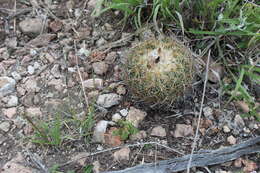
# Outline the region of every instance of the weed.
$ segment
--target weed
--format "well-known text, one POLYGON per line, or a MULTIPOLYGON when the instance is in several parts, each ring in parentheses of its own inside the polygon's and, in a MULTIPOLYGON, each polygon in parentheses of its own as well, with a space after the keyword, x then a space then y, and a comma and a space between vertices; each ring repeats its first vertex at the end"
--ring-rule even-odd
POLYGON ((137 133, 138 131, 139 130, 135 127, 133 125, 131 122, 125 120, 121 120, 117 122, 119 126, 119 129, 115 130, 113 133, 113 135, 118 136, 120 136, 121 140, 125 140, 129 138, 129 136, 137 133))
POLYGON ((86 165, 83 170, 84 170, 84 173, 92 173, 93 171, 93 167, 95 166, 91 165, 86 165))

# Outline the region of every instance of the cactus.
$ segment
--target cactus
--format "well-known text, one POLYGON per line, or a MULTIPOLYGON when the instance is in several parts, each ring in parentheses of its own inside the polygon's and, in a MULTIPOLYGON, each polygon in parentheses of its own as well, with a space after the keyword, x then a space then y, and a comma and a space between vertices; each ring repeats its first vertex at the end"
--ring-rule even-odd
POLYGON ((190 88, 194 77, 195 71, 193 63, 192 55, 188 48, 181 44, 180 42, 169 39, 163 39, 159 40, 153 39, 152 40, 144 41, 133 47, 129 50, 127 59, 125 81, 129 88, 130 93, 133 97, 133 99, 147 103, 154 108, 164 108, 171 109, 175 107, 177 102, 182 99, 187 89, 190 88))

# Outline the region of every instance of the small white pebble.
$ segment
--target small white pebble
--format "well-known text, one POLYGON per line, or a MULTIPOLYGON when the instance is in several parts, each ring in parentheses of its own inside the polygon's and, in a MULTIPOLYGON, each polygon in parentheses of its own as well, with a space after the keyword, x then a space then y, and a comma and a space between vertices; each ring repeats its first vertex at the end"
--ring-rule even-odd
POLYGON ((223 130, 225 133, 229 133, 231 131, 229 127, 226 125, 224 127, 223 125, 223 130))

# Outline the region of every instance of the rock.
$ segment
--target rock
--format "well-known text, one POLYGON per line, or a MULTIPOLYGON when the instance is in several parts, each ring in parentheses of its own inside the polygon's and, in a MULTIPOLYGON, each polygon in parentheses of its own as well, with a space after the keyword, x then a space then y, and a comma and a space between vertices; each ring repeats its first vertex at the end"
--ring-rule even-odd
POLYGON ((92 78, 94 79, 90 79, 83 81, 83 86, 86 88, 91 89, 98 88, 96 89, 101 89, 103 86, 103 79, 97 78, 92 78))
POLYGON ((8 132, 11 126, 11 123, 8 121, 3 121, 5 122, 1 122, 0 125, 0 130, 5 131, 3 132, 8 132))
POLYGON ((138 132, 139 133, 134 134, 133 133, 130 137, 131 140, 139 140, 144 139, 148 136, 147 135, 146 131, 142 130, 138 132))
POLYGON ((96 62, 92 64, 93 69, 95 74, 100 75, 102 75, 106 73, 108 69, 108 65, 104 62, 102 61, 100 62, 96 62))
POLYGON ((15 89, 16 81, 13 79, 9 77, 0 77, 0 98, 6 96, 8 94, 12 93, 15 89))
POLYGON ((52 41, 55 37, 56 39, 56 34, 52 34, 46 33, 47 34, 42 34, 31 40, 26 44, 36 47, 39 47, 48 46, 51 40, 52 41))
POLYGON ((249 128, 245 127, 244 126, 243 131, 248 134, 251 132, 249 128))
POLYGON ((231 131, 229 127, 226 125, 223 126, 223 130, 225 133, 229 133, 231 131))
POLYGON ((244 172, 252 172, 257 170, 255 169, 257 169, 259 165, 257 167, 257 163, 254 162, 250 160, 242 160, 242 161, 245 166, 243 169, 244 172))
POLYGON ((234 166, 238 168, 241 168, 242 166, 242 158, 239 158, 234 161, 234 166))
POLYGON ((237 127, 241 128, 245 127, 245 123, 241 116, 238 114, 237 114, 234 119, 234 122, 237 127))
POLYGON ((51 69, 51 74, 56 78, 60 78, 62 76, 60 70, 60 65, 58 64, 54 64, 54 65, 51 69))
POLYGON ((204 107, 203 110, 204 116, 209 119, 213 119, 213 112, 212 107, 211 109, 208 105, 207 107, 204 107))
POLYGON ((111 64, 113 64, 115 61, 117 57, 117 53, 115 52, 112 52, 108 53, 105 59, 106 63, 111 64))
POLYGON ((119 111, 122 116, 126 117, 128 114, 128 109, 123 109, 119 111))
POLYGON ((15 71, 11 73, 12 77, 17 81, 18 81, 22 79, 21 75, 15 71))
POLYGON ((166 136, 166 132, 165 128, 161 127, 163 126, 158 126, 156 127, 155 127, 152 129, 151 136, 161 137, 165 137, 166 136))
POLYGON ((7 98, 9 99, 7 103, 7 107, 14 107, 18 105, 18 98, 19 97, 15 96, 12 95, 7 98))
POLYGON ((21 153, 18 153, 13 159, 9 161, 2 167, 0 171, 2 172, 0 173, 15 173, 13 172, 20 173, 38 173, 41 171, 38 171, 35 169, 24 166, 26 162, 26 161, 23 157, 21 153))
POLYGON ((34 74, 35 70, 33 66, 29 65, 27 68, 27 72, 31 75, 34 74))
POLYGON ((49 28, 55 33, 61 30, 63 25, 61 21, 57 20, 55 20, 51 22, 50 21, 49 28))
POLYGON ((20 22, 19 25, 20 28, 22 32, 31 36, 32 35, 38 35, 42 32, 43 24, 44 26, 44 21, 42 19, 38 18, 29 18, 31 19, 26 19, 20 22))
POLYGON ((15 115, 17 110, 16 107, 12 107, 14 108, 3 109, 3 113, 6 117, 10 119, 14 118, 14 114, 15 115))
POLYGON ((106 144, 113 147, 120 146, 123 142, 121 139, 121 137, 114 134, 115 131, 119 129, 114 127, 113 127, 112 126, 106 134, 105 132, 105 144, 106 144))
POLYGON ((29 78, 25 83, 24 85, 27 92, 37 92, 41 89, 37 86, 37 82, 35 78, 29 78))
POLYGON ((208 76, 208 80, 214 83, 216 83, 220 82, 222 78, 224 73, 222 72, 224 72, 223 65, 219 63, 212 63, 209 68, 208 76))
POLYGON ((227 142, 232 145, 236 144, 236 138, 235 137, 231 135, 231 137, 230 135, 227 139, 227 142))
POLYGON ((143 121, 143 120, 147 115, 147 113, 138 109, 134 108, 135 107, 130 107, 130 109, 126 118, 126 120, 130 122, 131 122, 137 129, 141 121, 143 121))
POLYGON ((125 147, 117 151, 113 154, 114 160, 118 161, 119 162, 124 161, 128 161, 129 159, 130 150, 129 147, 125 147))
POLYGON ((12 49, 16 49, 17 45, 17 37, 14 37, 6 39, 6 43, 5 43, 8 48, 12 49))
POLYGON ((243 101, 236 101, 235 105, 236 103, 236 107, 237 106, 245 113, 249 113, 250 109, 248 104, 243 101))
POLYGON ((34 117, 41 117, 42 115, 42 113, 40 107, 29 107, 31 108, 27 108, 26 111, 25 110, 27 116, 34 117))
POLYGON ((176 124, 176 128, 173 135, 175 138, 182 137, 191 136, 189 135, 194 135, 194 131, 191 125, 181 124, 176 124))
POLYGON ((103 94, 99 96, 97 100, 97 104, 105 108, 109 108, 115 105, 118 105, 120 102, 122 98, 122 97, 114 93, 110 93, 108 94, 103 94))
POLYGON ((112 121, 116 122, 122 119, 121 115, 119 113, 115 113, 112 117, 112 121))
POLYGON ((126 89, 123 85, 119 85, 117 88, 117 92, 116 90, 117 94, 121 95, 125 95, 126 93, 126 89))
POLYGON ((96 41, 96 45, 99 47, 103 45, 107 42, 102 36, 100 39, 96 41))
POLYGON ((94 142, 98 142, 105 143, 105 140, 104 135, 107 129, 108 123, 110 122, 103 120, 102 120, 97 123, 93 133, 93 140, 94 142))

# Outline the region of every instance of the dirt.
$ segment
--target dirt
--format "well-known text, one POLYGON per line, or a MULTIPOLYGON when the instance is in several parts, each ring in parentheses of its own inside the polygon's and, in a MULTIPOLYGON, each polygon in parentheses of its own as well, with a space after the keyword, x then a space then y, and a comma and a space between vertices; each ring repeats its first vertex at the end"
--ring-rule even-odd
MULTIPOLYGON (((95 153, 112 147, 104 143, 93 143, 90 135, 87 139, 79 135, 77 125, 64 122, 64 136, 69 136, 60 144, 55 146, 51 145, 36 144, 32 142, 31 138, 36 131, 26 117, 34 123, 53 121, 58 113, 65 119, 74 115, 78 116, 85 115, 87 106, 82 88, 81 82, 91 78, 98 77, 104 80, 104 87, 96 90, 98 94, 116 92, 118 85, 122 84, 127 89, 120 77, 120 63, 125 60, 124 53, 139 37, 138 35, 133 37, 126 42, 121 42, 114 48, 111 43, 126 37, 135 31, 128 24, 123 28, 118 23, 121 19, 121 14, 110 12, 98 18, 91 17, 92 8, 84 0, 70 4, 71 1, 58 2, 50 7, 39 2, 33 5, 27 1, 10 1, 6 0, 1 2, 0 7, 0 77, 8 76, 14 78, 13 72, 17 72, 21 76, 16 79, 16 90, 10 94, 0 99, 0 123, 8 122, 10 126, 7 131, 0 129, 0 168, 4 167, 1 172, 8 172, 6 165, 15 163, 11 161, 21 153, 22 157, 19 164, 23 165, 22 172, 43 172, 57 165, 62 165, 57 170, 67 172, 71 170, 83 173, 86 165, 91 165, 97 160, 100 164, 99 171, 116 170, 134 166, 143 162, 148 163, 180 156, 181 155, 166 148, 153 145, 141 145, 137 147, 131 147, 130 160, 115 161, 112 154, 117 150, 112 150, 87 157, 82 163, 72 162, 73 158, 79 154, 95 153), (33 18, 42 18, 44 23, 39 33, 33 34, 24 33, 19 26, 19 22, 33 18), (96 62, 105 62, 109 69, 100 75, 94 74, 92 64, 96 62), (18 105, 8 106, 9 95, 13 95, 18 98, 18 105), (47 34, 52 34, 52 37, 43 36, 39 41, 36 36, 47 34), (87 56, 88 52, 79 54, 79 50, 92 52, 87 56), (111 59, 111 52, 117 56, 111 59), (45 166, 37 165, 37 161, 45 166), (111 84, 117 86, 111 89, 111 84), (81 75, 80 80, 78 69, 81 75), (101 50, 102 46, 106 47, 101 50)), ((177 124, 191 125, 195 133, 197 116, 199 111, 203 85, 203 80, 198 77, 199 83, 194 89, 193 99, 187 100, 184 106, 171 112, 150 110, 146 105, 139 104, 130 100, 131 93, 123 94, 121 103, 105 110, 96 105, 95 122, 102 120, 111 121, 112 115, 120 110, 133 106, 148 113, 145 118, 137 129, 146 131, 146 138, 133 141, 129 139, 123 142, 125 146, 138 142, 147 142, 156 141, 185 154, 189 154, 195 134, 176 138, 174 134, 177 124), (161 125, 166 131, 166 137, 158 137, 150 136, 152 128, 161 125)), ((211 113, 203 115, 198 144, 195 150, 206 149, 215 149, 230 145, 227 141, 227 137, 234 136, 237 144, 260 134, 260 123, 256 121, 254 117, 243 118, 242 126, 236 123, 235 116, 243 114, 238 110, 236 105, 231 103, 228 107, 223 107, 226 98, 220 99, 219 88, 216 84, 212 85, 208 83, 204 107, 209 107, 211 113), (223 132, 223 126, 229 126, 230 132, 223 132)), ((225 171, 243 170, 246 166, 235 167, 233 162, 209 167, 212 172, 225 171)), ((260 159, 259 154, 245 156, 241 159, 253 161, 259 167, 250 171, 260 171, 260 159)), ((202 168, 193 168, 192 172, 206 171, 202 168)), ((94 89, 86 89, 88 95, 94 89)))

